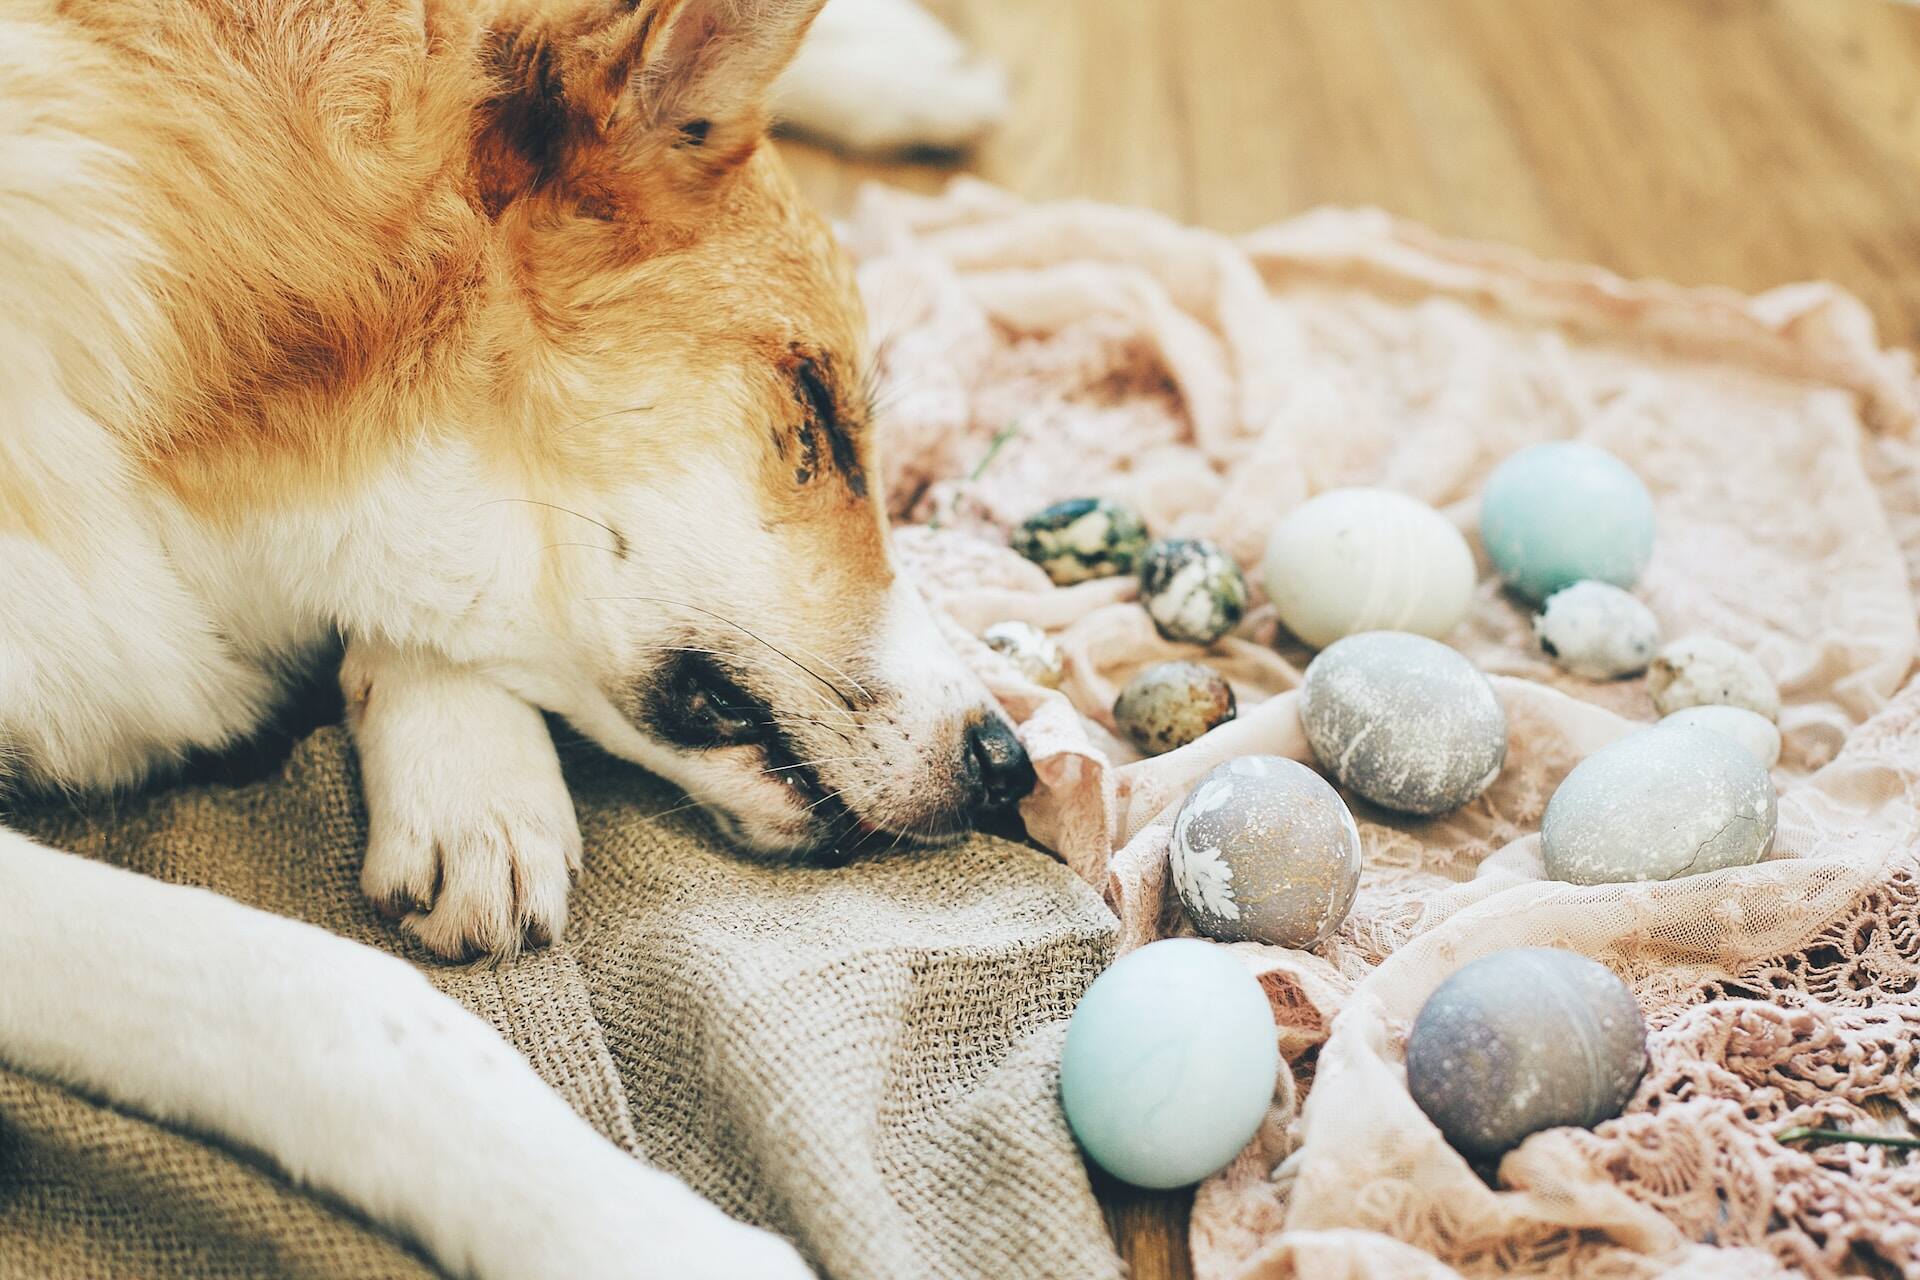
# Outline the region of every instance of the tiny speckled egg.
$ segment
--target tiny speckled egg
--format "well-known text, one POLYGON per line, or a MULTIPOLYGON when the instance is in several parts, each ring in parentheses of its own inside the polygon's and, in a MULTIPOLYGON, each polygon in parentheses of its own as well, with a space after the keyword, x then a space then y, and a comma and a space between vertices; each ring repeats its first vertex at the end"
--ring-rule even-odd
POLYGON ((1070 1019, 1060 1062, 1061 1103, 1070 1128, 1086 1153, 1113 1176, 1140 1187, 1169 1188, 1195 1183, 1224 1167, 1252 1140, 1269 1107, 1281 1067, 1275 1023, 1263 989, 1229 950, 1197 939, 1170 939, 1149 944, 1121 958, 1089 987, 1070 1019))
POLYGON ((1724 734, 1696 727, 1655 726, 1632 734, 1590 755, 1568 774, 1550 800, 1542 820, 1541 849, 1546 872, 1552 878, 1577 884, 1660 881, 1758 862, 1772 846, 1776 823, 1776 792, 1767 772, 1744 746, 1724 734))
POLYGON ((1425 637, 1394 632, 1371 632, 1342 639, 1321 652, 1307 668, 1300 707, 1301 721, 1316 758, 1340 783, 1376 804, 1398 811, 1426 815, 1454 809, 1482 793, 1497 776, 1506 758, 1508 735, 1506 716, 1487 679, 1459 652, 1425 637))
POLYGON ((1416 1102, 1457 1150, 1477 1160, 1497 1156, 1539 1130, 1563 1126, 1588 1127, 1621 1114, 1646 1067, 1645 1025, 1633 994, 1607 967, 1573 952, 1547 948, 1523 948, 1492 953, 1461 968, 1434 992, 1420 1012, 1408 1037, 1406 1059, 1408 1086, 1416 1102))
POLYGON ((1198 929, 1222 941, 1252 940, 1292 948, 1307 948, 1325 940, 1348 914, 1356 894, 1363 856, 1355 820, 1335 790, 1312 769, 1279 756, 1244 756, 1221 763, 1200 779, 1176 815, 1171 840, 1171 869, 1177 892, 1198 929))
POLYGON ((1638 581, 1652 553, 1655 514, 1651 498, 1640 477, 1611 454, 1590 445, 1562 441, 1528 448, 1505 460, 1490 476, 1482 495, 1480 526, 1483 546, 1506 585, 1530 600, 1541 601, 1580 580, 1594 580, 1628 588, 1638 581))
POLYGON ((1005 657, 1021 674, 1034 683, 1049 688, 1057 688, 1064 676, 1064 655, 1056 642, 1041 629, 1023 621, 1011 620, 993 624, 982 633, 981 638, 988 646, 1005 657))
POLYGON ((1659 724, 1663 726, 1694 727, 1722 733, 1743 745, 1764 768, 1771 769, 1778 761, 1782 747, 1782 736, 1777 726, 1765 717, 1741 707, 1718 705, 1704 705, 1683 709, 1666 716, 1659 724))
POLYGON ((1731 644, 1710 636, 1693 636, 1674 641, 1661 650, 1648 669, 1647 686, 1658 711, 1664 716, 1689 707, 1715 705, 1741 707, 1776 721, 1781 707, 1778 687, 1755 658, 1731 644))
POLYGON ((1284 626, 1305 643, 1319 649, 1347 635, 1374 630, 1397 630, 1442 638, 1467 614, 1475 581, 1474 563, 1466 542, 1454 525, 1432 508, 1405 494, 1385 489, 1359 488, 1327 492, 1297 507, 1271 533, 1262 565, 1266 587, 1284 626))
POLYGON ((1118 728, 1139 748, 1150 755, 1159 755, 1193 741, 1212 728, 1236 718, 1236 699, 1228 682, 1211 668, 1193 662, 1171 661, 1145 668, 1124 687, 1112 708, 1118 728))
POLYGON ((1141 602, 1163 637, 1176 642, 1210 644, 1231 630, 1244 615, 1248 599, 1247 583, 1238 565, 1214 543, 1203 539, 1174 538, 1157 540, 1146 549, 1140 563, 1141 602))
POLYGON ((1011 534, 1010 545, 1018 554, 1039 565, 1056 585, 1066 585, 1134 572, 1137 561, 1149 542, 1146 527, 1138 513, 1123 504, 1100 498, 1079 498, 1056 503, 1028 518, 1011 534))
POLYGON ((1622 588, 1596 581, 1582 581, 1550 595, 1541 613, 1534 619, 1533 628, 1541 647, 1559 666, 1573 675, 1596 680, 1608 680, 1638 674, 1646 669, 1660 643, 1659 624, 1649 608, 1622 588))

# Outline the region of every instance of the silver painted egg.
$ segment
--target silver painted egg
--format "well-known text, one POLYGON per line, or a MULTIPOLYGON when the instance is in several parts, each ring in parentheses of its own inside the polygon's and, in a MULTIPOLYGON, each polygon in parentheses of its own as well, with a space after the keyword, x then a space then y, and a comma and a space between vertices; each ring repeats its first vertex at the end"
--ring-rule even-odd
POLYGON ((1176 890, 1198 929, 1222 942, 1251 940, 1292 948, 1309 948, 1328 937, 1347 915, 1356 896, 1362 861, 1359 833, 1351 813, 1334 788, 1307 766, 1279 756, 1247 756, 1225 761, 1201 777, 1179 809, 1172 831, 1170 863, 1176 890))
POLYGON ((1024 621, 1008 620, 990 626, 980 635, 983 642, 1007 659, 1027 680, 1047 688, 1057 688, 1064 676, 1064 656, 1059 646, 1045 631, 1024 621))
POLYGON ((1057 586, 1132 573, 1149 540, 1143 518, 1129 506, 1101 498, 1075 498, 1051 505, 1022 522, 1009 538, 1012 550, 1040 566, 1057 586))
POLYGON ((1747 748, 1724 734, 1697 727, 1657 726, 1634 733, 1591 754, 1568 774, 1550 799, 1541 824, 1542 863, 1551 878, 1578 884, 1662 881, 1756 862, 1772 848, 1777 818, 1776 792, 1769 775, 1747 748))
POLYGON ((1524 948, 1497 952, 1466 965, 1438 987, 1420 1011, 1409 1034, 1406 1057, 1408 1087, 1416 1102, 1457 1150, 1477 1160, 1498 1156, 1539 1130, 1563 1126, 1591 1126, 1622 1113, 1646 1067, 1646 1026, 1632 992, 1605 966, 1573 952, 1548 948, 1524 948))
POLYGON ((1145 668, 1124 687, 1112 708, 1118 728, 1142 751, 1155 756, 1183 746, 1236 716, 1236 699, 1227 681, 1211 668, 1192 662, 1172 661, 1145 668))
POLYGON ((1661 726, 1689 726, 1721 733, 1740 743, 1753 755, 1763 768, 1770 769, 1778 762, 1783 745, 1781 733, 1777 725, 1765 717, 1741 707, 1718 705, 1702 705, 1677 711, 1659 721, 1661 726))
POLYGON ((1374 803, 1400 812, 1429 815, 1457 808, 1482 793, 1498 775, 1506 759, 1508 736, 1506 716, 1487 678, 1457 651, 1426 637, 1397 632, 1369 632, 1339 640, 1321 652, 1307 668, 1300 707, 1303 728, 1317 760, 1340 783, 1374 803))
POLYGON ((1248 600, 1248 585, 1238 565, 1219 546, 1205 539, 1167 538, 1150 543, 1140 562, 1141 601, 1162 636, 1177 643, 1210 644, 1230 631, 1244 615, 1248 600))
POLYGON ((1721 705, 1741 707, 1776 721, 1780 710, 1780 695, 1776 684, 1756 659, 1736 646, 1714 637, 1701 635, 1678 639, 1661 650, 1648 669, 1647 686, 1657 708, 1663 716, 1692 706, 1721 705))
POLYGON ((1630 593, 1612 584, 1588 580, 1571 585, 1550 596, 1533 623, 1533 631, 1544 652, 1568 673, 1594 680, 1611 680, 1644 672, 1660 644, 1660 626, 1650 609, 1630 593))

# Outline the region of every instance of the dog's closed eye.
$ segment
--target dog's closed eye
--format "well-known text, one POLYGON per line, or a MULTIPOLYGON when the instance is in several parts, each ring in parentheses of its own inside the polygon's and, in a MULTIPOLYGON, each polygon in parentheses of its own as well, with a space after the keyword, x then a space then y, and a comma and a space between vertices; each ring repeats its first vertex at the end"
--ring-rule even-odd
POLYGON ((794 347, 788 369, 794 396, 803 416, 799 427, 800 455, 794 471, 796 483, 806 485, 822 472, 821 444, 825 441, 825 465, 842 478, 855 497, 865 498, 868 485, 852 431, 853 423, 838 392, 834 366, 829 356, 811 354, 794 347))

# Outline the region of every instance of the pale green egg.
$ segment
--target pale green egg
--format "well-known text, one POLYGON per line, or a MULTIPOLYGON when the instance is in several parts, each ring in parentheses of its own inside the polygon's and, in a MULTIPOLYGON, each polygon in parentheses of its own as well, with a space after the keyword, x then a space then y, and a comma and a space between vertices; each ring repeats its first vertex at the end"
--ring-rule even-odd
POLYGON ((1576 442, 1555 442, 1526 449, 1505 460, 1490 477, 1482 494, 1480 526, 1483 547, 1506 585, 1536 603, 1580 580, 1593 580, 1624 588, 1636 584, 1650 559, 1654 536, 1654 508, 1645 484, 1629 467, 1604 450, 1576 442))

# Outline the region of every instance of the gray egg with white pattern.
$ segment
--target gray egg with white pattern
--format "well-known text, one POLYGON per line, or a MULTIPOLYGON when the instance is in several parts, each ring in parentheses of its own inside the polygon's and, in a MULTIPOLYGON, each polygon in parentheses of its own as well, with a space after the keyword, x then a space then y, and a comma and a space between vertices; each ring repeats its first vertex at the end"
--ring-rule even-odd
POLYGON ((1176 891, 1197 928, 1219 941, 1253 941, 1293 948, 1312 947, 1327 938, 1347 916, 1356 896, 1362 863, 1360 836, 1352 815, 1334 788, 1307 766, 1280 756, 1243 756, 1222 763, 1200 778, 1177 812, 1170 841, 1170 867, 1176 891))
POLYGON ((1650 609, 1630 593, 1612 584, 1589 580, 1576 583, 1551 595, 1533 622, 1533 631, 1544 652, 1570 674, 1594 680, 1610 680, 1638 674, 1647 668, 1660 644, 1660 626, 1650 609))
POLYGON ((982 641, 1003 657, 1029 681, 1047 688, 1057 688, 1064 677, 1065 657, 1058 644, 1042 629, 1021 620, 1007 620, 988 627, 981 635, 982 641))
POLYGON ((1188 744, 1219 725, 1236 718, 1237 704, 1231 686, 1219 673, 1201 664, 1181 660, 1152 665, 1139 673, 1123 688, 1112 709, 1119 730, 1145 753, 1155 756, 1188 744))
POLYGON ((1071 585, 1100 578, 1133 573, 1150 539, 1143 518, 1129 506, 1103 498, 1076 498, 1053 504, 1023 521, 1011 534, 1010 545, 1014 551, 1041 567, 1056 585, 1071 585))
POLYGON ((1162 636, 1178 643, 1210 644, 1231 630, 1244 615, 1248 601, 1248 588, 1244 575, 1234 560, 1212 541, 1194 538, 1165 538, 1149 544, 1140 561, 1141 602, 1162 636))

